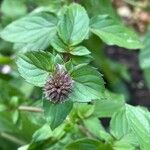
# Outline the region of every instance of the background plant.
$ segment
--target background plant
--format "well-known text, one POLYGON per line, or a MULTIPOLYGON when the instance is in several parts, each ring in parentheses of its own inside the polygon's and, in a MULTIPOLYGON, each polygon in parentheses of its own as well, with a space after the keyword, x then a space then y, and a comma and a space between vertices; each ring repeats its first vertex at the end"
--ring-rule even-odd
MULTIPOLYGON (((141 39, 133 29, 124 25, 120 17, 113 8, 110 0, 83 0, 74 2, 66 0, 55 0, 49 1, 45 0, 41 1, 23 0, 2 0, 1 7, 0 50, 0 62, 1 66, 0 83, 0 149, 10 149, 29 150, 48 149, 57 150, 61 149, 72 150, 97 150, 102 149, 111 150, 134 150, 138 149, 145 150, 149 150, 150 144, 150 115, 147 107, 133 106, 129 104, 130 95, 124 82, 125 81, 131 82, 131 78, 126 66, 111 60, 105 55, 105 45, 114 45, 125 48, 129 50, 137 49, 141 49, 139 57, 140 65, 143 70, 146 80, 149 86, 149 33, 141 35, 141 39), (71 91, 64 99, 56 102, 49 98, 45 97, 43 90, 51 76, 55 77, 58 67, 63 68, 62 72, 65 71, 72 80, 73 85, 69 87, 71 91), (111 120, 109 125, 103 123, 103 118, 111 120)), ((134 1, 127 1, 137 7, 142 7, 141 9, 148 9, 149 5, 145 6, 139 6, 134 1)))

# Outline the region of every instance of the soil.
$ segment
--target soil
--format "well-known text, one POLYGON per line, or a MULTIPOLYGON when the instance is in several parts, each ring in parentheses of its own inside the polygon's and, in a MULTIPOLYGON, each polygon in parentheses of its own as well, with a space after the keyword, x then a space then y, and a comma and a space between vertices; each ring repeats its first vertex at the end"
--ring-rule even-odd
POLYGON ((135 105, 140 105, 148 107, 150 107, 150 91, 147 86, 145 80, 144 82, 144 78, 143 71, 140 69, 138 57, 139 53, 139 50, 129 50, 115 46, 107 46, 106 49, 106 53, 108 57, 121 63, 126 65, 131 76, 131 81, 130 83, 126 82, 128 89, 129 93, 130 91, 131 98, 129 102, 130 104, 135 105))

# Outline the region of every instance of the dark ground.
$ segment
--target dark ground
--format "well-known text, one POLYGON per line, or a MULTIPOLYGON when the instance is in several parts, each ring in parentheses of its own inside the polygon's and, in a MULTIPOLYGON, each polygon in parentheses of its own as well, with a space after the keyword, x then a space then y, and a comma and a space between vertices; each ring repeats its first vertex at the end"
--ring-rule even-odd
MULTIPOLYGON (((138 56, 139 54, 139 50, 129 50, 115 46, 107 46, 105 50, 107 56, 111 59, 119 62, 122 64, 126 65, 128 69, 129 73, 131 76, 131 81, 129 82, 125 82, 127 86, 128 90, 130 94, 130 99, 128 103, 129 103, 132 105, 139 105, 144 106, 148 108, 150 107, 150 91, 147 86, 145 80, 144 82, 144 78, 143 71, 140 69, 138 56)), ((106 127, 108 127, 110 122, 110 118, 101 118, 101 123, 106 127)))
MULTIPOLYGON (((131 76, 131 82, 126 82, 127 86, 129 92, 131 97, 129 103, 133 105, 141 105, 146 107, 150 107, 150 88, 149 90, 144 79, 143 71, 140 68, 138 55, 139 57, 139 50, 129 50, 115 46, 109 46, 107 47, 106 48, 106 55, 110 58, 123 64, 127 66, 129 73, 131 76)), ((146 32, 147 34, 149 23, 150 25, 150 2, 147 0, 138 0, 133 2, 135 3, 129 3, 129 1, 121 0, 113 0, 113 5, 118 14, 122 19, 122 20, 127 26, 132 27, 139 36, 141 35, 141 36, 145 35, 146 32)))
POLYGON ((126 49, 115 46, 110 46, 106 48, 106 53, 108 57, 121 63, 126 65, 131 76, 131 81, 130 83, 126 82, 128 89, 129 93, 130 91, 131 98, 129 102, 130 104, 135 105, 140 105, 148 107, 150 107, 150 91, 147 86, 144 80, 143 72, 140 68, 138 59, 138 55, 139 51, 137 50, 126 50, 126 49))

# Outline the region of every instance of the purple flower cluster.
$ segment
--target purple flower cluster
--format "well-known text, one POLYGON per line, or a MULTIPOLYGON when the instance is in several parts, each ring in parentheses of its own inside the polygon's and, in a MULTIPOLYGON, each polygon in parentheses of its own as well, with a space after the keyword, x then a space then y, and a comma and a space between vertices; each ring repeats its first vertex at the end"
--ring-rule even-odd
POLYGON ((62 65, 58 65, 54 74, 50 76, 46 83, 44 87, 44 92, 46 99, 53 102, 54 103, 60 103, 65 101, 70 93, 71 93, 73 86, 74 81, 72 79, 65 69, 62 65))

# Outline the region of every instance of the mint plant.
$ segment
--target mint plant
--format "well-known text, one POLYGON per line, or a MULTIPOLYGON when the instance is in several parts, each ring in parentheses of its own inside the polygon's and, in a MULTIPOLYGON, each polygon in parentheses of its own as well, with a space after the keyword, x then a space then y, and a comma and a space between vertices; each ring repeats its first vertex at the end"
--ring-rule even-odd
MULTIPOLYGON (((13 48, 17 50, 15 60, 16 65, 19 75, 11 75, 17 78, 9 83, 0 79, 0 89, 4 91, 0 96, 0 109, 2 113, 9 109, 12 116, 13 123, 11 125, 0 116, 0 119, 6 126, 1 129, 3 133, 1 136, 10 139, 17 144, 18 150, 33 150, 44 149, 57 150, 61 149, 72 150, 97 150, 101 149, 106 150, 138 150, 136 149, 147 150, 150 148, 150 115, 147 109, 139 106, 135 107, 126 103, 126 97, 120 94, 115 94, 109 91, 105 86, 105 73, 109 80, 112 78, 119 81, 117 77, 112 77, 113 73, 109 67, 109 63, 103 54, 101 58, 98 55, 101 47, 99 43, 104 43, 108 45, 115 45, 129 49, 142 49, 143 45, 139 38, 133 30, 123 24, 113 9, 109 1, 98 1, 95 6, 96 1, 87 1, 85 2, 81 0, 80 4, 66 1, 54 1, 50 2, 52 10, 47 8, 37 9, 7 25, 0 33, 1 38, 6 41, 13 43, 13 48), (103 13, 93 10, 93 5, 96 7, 110 6, 109 10, 105 9, 103 13), (111 118, 109 127, 103 126, 100 120, 102 118, 111 118), (17 89, 14 83, 19 79, 27 85, 17 89), (92 64, 93 60, 97 62, 97 65, 92 64), (20 133, 25 130, 31 133, 20 133), (18 139, 19 135, 22 135, 22 140, 18 139), (100 66, 106 66, 107 71, 104 68, 100 66), (26 114, 21 112, 26 110, 26 114), (31 99, 37 99, 33 102, 31 99), (30 136, 29 140, 25 138, 30 136)), ((142 66, 145 66, 142 60, 141 62, 142 66)), ((21 14, 25 12, 26 8, 21 14)), ((141 53, 141 60, 143 55, 141 53)))

